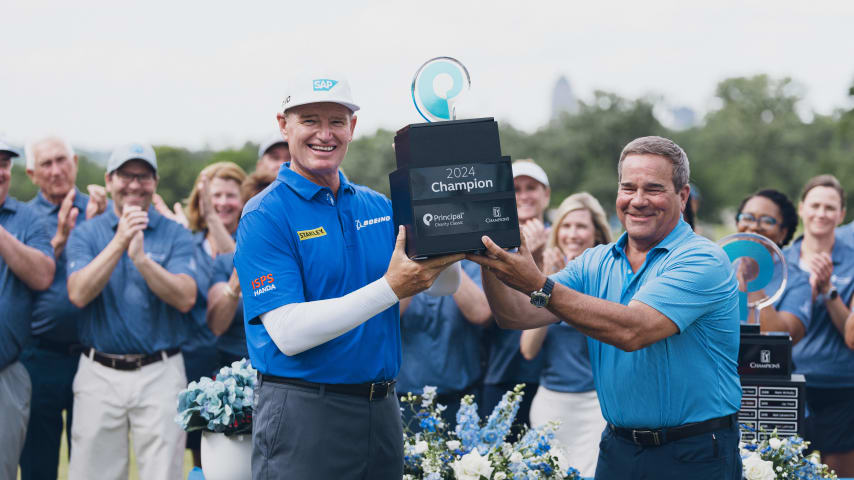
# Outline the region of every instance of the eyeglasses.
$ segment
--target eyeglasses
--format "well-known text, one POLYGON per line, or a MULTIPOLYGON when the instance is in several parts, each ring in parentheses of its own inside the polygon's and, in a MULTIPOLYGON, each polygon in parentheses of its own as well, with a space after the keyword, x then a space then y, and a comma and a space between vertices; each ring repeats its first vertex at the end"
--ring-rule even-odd
POLYGON ((756 225, 758 221, 758 223, 761 227, 766 228, 772 228, 778 224, 778 220, 771 216, 765 215, 759 216, 758 220, 753 214, 747 213, 741 213, 737 215, 737 221, 739 224, 750 225, 756 225))
POLYGON ((132 174, 132 173, 120 170, 116 170, 115 174, 123 183, 128 184, 132 183, 133 180, 135 180, 141 185, 147 185, 153 183, 155 178, 154 174, 149 172, 140 174, 132 174))

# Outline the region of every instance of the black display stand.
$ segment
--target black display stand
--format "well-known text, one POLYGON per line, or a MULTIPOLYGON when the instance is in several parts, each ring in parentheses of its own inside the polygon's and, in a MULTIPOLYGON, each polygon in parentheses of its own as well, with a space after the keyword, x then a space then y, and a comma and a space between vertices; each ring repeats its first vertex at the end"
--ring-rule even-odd
POLYGON ((776 428, 779 436, 784 437, 796 435, 803 436, 803 421, 805 408, 805 380, 803 375, 792 374, 791 339, 787 333, 779 332, 759 333, 759 325, 742 325, 738 365, 742 388, 742 397, 741 408, 738 413, 739 422, 754 431, 742 432, 742 440, 764 440, 776 428))

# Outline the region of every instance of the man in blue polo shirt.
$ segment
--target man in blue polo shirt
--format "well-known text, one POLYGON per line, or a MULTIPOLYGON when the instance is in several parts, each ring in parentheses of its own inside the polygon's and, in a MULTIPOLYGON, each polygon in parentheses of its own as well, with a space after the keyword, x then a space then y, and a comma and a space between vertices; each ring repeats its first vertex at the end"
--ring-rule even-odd
POLYGON ((0 401, 0 409, 4 418, 0 430, 0 477, 14 479, 17 474, 17 466, 26 435, 26 428, 30 412, 31 384, 26 368, 17 360, 30 337, 30 320, 32 312, 33 290, 47 290, 53 279, 55 268, 50 240, 44 223, 33 209, 8 195, 11 179, 12 159, 19 154, 0 141, 0 306, 0 401))
MULTIPOLYGON (((357 105, 352 100, 348 81, 336 75, 319 75, 291 81, 278 121, 284 138, 288 143, 292 161, 282 166, 275 181, 246 204, 238 229, 235 263, 243 296, 247 341, 252 362, 261 374, 253 420, 252 478, 401 479, 403 468, 402 426, 393 384, 401 362, 398 300, 428 288, 445 267, 463 258, 461 254, 413 262, 404 253, 405 232, 401 226, 396 242, 390 202, 385 196, 349 181, 339 170, 355 130, 357 105)), ((457 288, 460 270, 452 270, 451 294, 457 288)))
POLYGON ((39 187, 38 195, 28 203, 46 223, 56 261, 56 273, 50 289, 37 295, 34 303, 32 323, 33 340, 21 355, 21 361, 27 369, 32 382, 32 406, 27 431, 27 438, 20 460, 21 480, 56 479, 59 460, 60 442, 63 429, 63 410, 66 411, 67 437, 70 445, 70 422, 72 418, 72 383, 79 359, 79 352, 72 352, 78 342, 77 321, 82 311, 69 302, 66 284, 66 261, 65 248, 68 237, 73 227, 102 212, 106 206, 106 192, 102 186, 88 185, 91 197, 78 191, 75 186, 78 168, 78 159, 69 143, 59 137, 47 137, 28 143, 26 150, 27 174, 33 183, 39 187))
POLYGON ((468 255, 484 267, 484 288, 498 322, 505 327, 525 329, 565 321, 588 336, 589 353, 602 412, 609 425, 602 434, 596 479, 654 478, 659 479, 740 479, 742 475, 738 448, 739 434, 735 415, 740 405, 741 390, 737 369, 739 334, 737 282, 726 254, 713 243, 695 234, 680 217, 690 194, 688 160, 683 150, 670 140, 659 137, 643 137, 630 142, 622 151, 618 167, 619 182, 616 209, 626 231, 616 243, 591 248, 569 263, 564 270, 548 278, 538 270, 524 242, 518 253, 505 252, 486 237, 487 256, 468 255))
POLYGON ((72 431, 72 454, 69 469, 69 479, 127 478, 129 432, 132 436, 141 478, 181 478, 183 469, 184 433, 174 422, 176 396, 186 385, 183 360, 179 350, 187 335, 190 321, 187 314, 196 301, 194 247, 190 231, 159 214, 150 206, 157 184, 157 165, 154 151, 149 145, 131 144, 115 149, 108 162, 105 183, 114 203, 105 213, 74 228, 67 245, 69 300, 84 311, 79 323, 80 342, 85 346, 73 384, 74 404, 72 431))

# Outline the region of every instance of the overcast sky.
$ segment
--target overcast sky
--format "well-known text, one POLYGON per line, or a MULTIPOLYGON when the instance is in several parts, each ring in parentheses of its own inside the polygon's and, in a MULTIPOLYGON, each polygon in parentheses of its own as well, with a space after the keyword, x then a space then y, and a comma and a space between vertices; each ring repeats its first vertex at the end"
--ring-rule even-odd
POLYGON ((426 60, 442 55, 458 58, 470 71, 473 89, 461 108, 469 116, 491 116, 532 132, 549 118, 551 90, 559 74, 566 74, 577 96, 588 99, 597 88, 632 97, 648 94, 662 95, 670 105, 685 105, 703 113, 709 106, 715 84, 725 77, 764 73, 795 78, 807 87, 806 106, 822 113, 850 105, 846 91, 854 80, 854 1, 649 1, 613 2, 465 1, 252 1, 242 2, 149 0, 132 7, 118 1, 1 1, 2 33, 0 40, 0 137, 19 146, 32 137, 50 132, 67 136, 73 144, 90 149, 110 149, 118 143, 135 140, 193 148, 234 146, 266 137, 275 130, 275 113, 284 98, 285 81, 292 72, 331 68, 349 75, 356 102, 362 106, 356 133, 369 134, 381 127, 393 130, 421 120, 411 103, 409 88, 415 70, 426 60))

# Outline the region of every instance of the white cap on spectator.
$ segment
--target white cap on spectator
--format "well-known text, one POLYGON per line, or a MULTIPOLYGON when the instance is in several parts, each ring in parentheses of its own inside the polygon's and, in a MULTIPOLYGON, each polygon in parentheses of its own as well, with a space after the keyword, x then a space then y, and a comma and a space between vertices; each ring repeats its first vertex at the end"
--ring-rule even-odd
POLYGON ((277 131, 276 133, 272 135, 260 144, 258 154, 258 158, 262 157, 266 154, 268 150, 275 146, 279 144, 288 145, 286 141, 283 138, 281 132, 277 131))
POLYGON ((19 153, 11 147, 1 140, 0 141, 0 151, 9 153, 11 157, 18 157, 19 153))
POLYGON ((354 103, 348 80, 342 76, 335 74, 316 74, 318 75, 305 76, 293 78, 288 84, 285 98, 283 102, 283 112, 297 106, 314 103, 328 102, 337 103, 346 107, 353 112, 359 111, 359 106, 354 103))
POLYGON ((128 161, 137 159, 146 162, 157 173, 157 164, 155 152, 151 146, 139 143, 133 143, 120 146, 114 150, 109 159, 107 165, 107 173, 112 173, 128 161))
POLYGON ((549 183, 548 178, 544 170, 531 159, 520 159, 522 160, 517 160, 512 163, 513 178, 520 176, 527 176, 532 178, 547 187, 549 187, 549 183))

